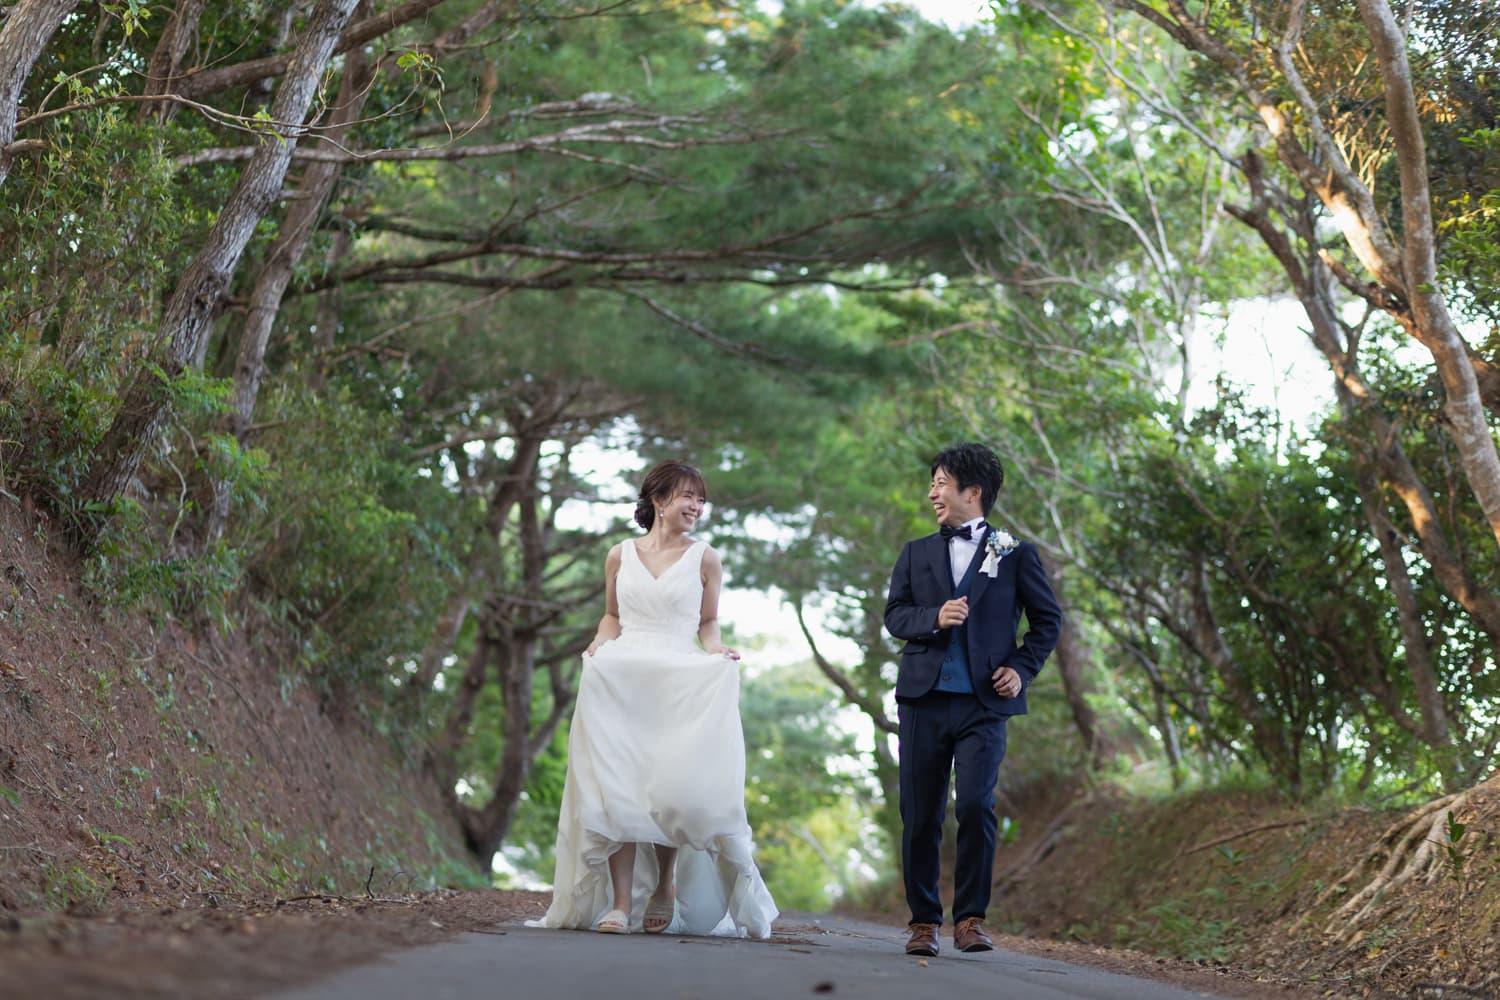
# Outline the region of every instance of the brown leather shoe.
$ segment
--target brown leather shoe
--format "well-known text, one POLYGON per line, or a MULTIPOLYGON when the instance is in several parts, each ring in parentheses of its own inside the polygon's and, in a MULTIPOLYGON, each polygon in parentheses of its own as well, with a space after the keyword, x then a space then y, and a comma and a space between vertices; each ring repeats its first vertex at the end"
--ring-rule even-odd
POLYGON ((940 925, 929 923, 913 923, 909 925, 910 937, 906 947, 906 954, 910 955, 932 957, 937 956, 939 951, 938 931, 940 925))
POLYGON ((983 930, 983 918, 977 917, 969 917, 958 922, 954 930, 954 942, 957 949, 963 952, 978 952, 993 950, 993 943, 983 930))

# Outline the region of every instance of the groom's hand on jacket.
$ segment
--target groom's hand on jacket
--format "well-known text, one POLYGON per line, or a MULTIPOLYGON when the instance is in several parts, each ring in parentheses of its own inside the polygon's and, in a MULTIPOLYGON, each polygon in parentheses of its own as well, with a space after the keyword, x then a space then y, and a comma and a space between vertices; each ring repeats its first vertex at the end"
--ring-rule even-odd
POLYGON ((1014 668, 1003 666, 992 673, 993 687, 997 694, 1003 698, 1013 698, 1020 694, 1023 686, 1020 674, 1014 668))
POLYGON ((966 596, 945 602, 940 608, 938 618, 938 626, 943 629, 962 625, 967 619, 969 612, 966 596))

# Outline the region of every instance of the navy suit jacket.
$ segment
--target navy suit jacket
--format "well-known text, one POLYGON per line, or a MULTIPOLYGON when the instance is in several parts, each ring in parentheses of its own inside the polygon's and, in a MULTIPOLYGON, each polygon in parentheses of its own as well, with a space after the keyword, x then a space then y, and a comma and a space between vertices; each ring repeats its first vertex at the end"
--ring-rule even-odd
MULTIPOLYGON (((1034 545, 1024 541, 1000 560, 996 577, 977 572, 968 598, 970 613, 966 621, 967 651, 972 683, 977 697, 988 710, 1004 716, 1027 713, 1026 690, 1057 643, 1064 620, 1034 545), (991 674, 1004 665, 1019 672, 1023 688, 1015 698, 1003 698, 994 691, 991 674), (1027 616, 1028 628, 1021 641, 1016 634, 1021 613, 1027 616)), ((939 609, 954 594, 948 542, 937 533, 906 543, 892 573, 884 619, 887 631, 904 642, 895 694, 898 700, 915 699, 930 692, 936 684, 953 630, 937 626, 939 609)))

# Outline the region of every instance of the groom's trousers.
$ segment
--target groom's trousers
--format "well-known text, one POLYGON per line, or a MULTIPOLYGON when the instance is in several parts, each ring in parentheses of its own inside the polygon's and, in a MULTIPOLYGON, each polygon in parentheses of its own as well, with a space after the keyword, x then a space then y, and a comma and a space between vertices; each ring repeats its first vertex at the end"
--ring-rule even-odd
POLYGON ((906 893, 913 923, 943 923, 943 909, 939 893, 941 840, 948 796, 949 776, 953 774, 957 835, 954 895, 952 913, 955 924, 969 917, 985 917, 990 895, 998 825, 994 807, 994 791, 1006 746, 1006 717, 989 713, 975 695, 932 691, 923 697, 898 703, 900 788, 900 810, 903 823, 902 860, 906 893))

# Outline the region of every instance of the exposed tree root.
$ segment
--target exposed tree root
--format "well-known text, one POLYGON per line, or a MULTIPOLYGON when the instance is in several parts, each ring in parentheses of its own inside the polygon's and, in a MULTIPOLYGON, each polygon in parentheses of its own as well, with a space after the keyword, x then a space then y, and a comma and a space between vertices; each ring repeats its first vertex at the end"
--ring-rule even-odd
POLYGON ((1449 812, 1458 812, 1467 804, 1468 792, 1450 794, 1428 802, 1389 826, 1353 867, 1316 900, 1313 910, 1335 893, 1351 886, 1364 874, 1368 866, 1385 854, 1386 859, 1380 870, 1331 914, 1323 931, 1336 942, 1347 943, 1366 924, 1389 895, 1419 876, 1425 875, 1429 883, 1441 874, 1442 855, 1435 849, 1445 842, 1444 830, 1449 812))
POLYGON ((1266 823, 1237 831, 1191 847, 1182 851, 1181 855, 1187 855, 1210 849, 1250 835, 1255 833, 1295 826, 1305 825, 1317 821, 1319 817, 1303 817, 1266 823))

